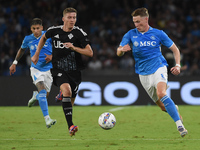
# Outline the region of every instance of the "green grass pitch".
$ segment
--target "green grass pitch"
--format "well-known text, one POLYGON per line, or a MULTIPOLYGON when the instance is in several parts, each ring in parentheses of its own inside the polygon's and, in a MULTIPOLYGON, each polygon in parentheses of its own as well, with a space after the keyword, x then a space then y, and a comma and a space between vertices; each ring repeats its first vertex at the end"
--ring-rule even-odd
POLYGON ((183 117, 184 124, 189 133, 183 139, 179 134, 173 121, 167 113, 163 112, 156 106, 74 106, 73 111, 73 120, 74 124, 79 126, 79 130, 74 137, 70 137, 67 128, 67 126, 61 106, 49 106, 49 112, 52 119, 57 119, 57 123, 49 129, 47 129, 39 106, 34 106, 30 108, 26 107, 0 107, 0 150, 79 150, 198 150, 200 147, 200 120, 199 118, 200 106, 181 105, 179 108, 180 112, 183 117), (116 125, 112 130, 103 130, 98 124, 98 116, 104 112, 110 112, 114 114, 117 120, 116 125))

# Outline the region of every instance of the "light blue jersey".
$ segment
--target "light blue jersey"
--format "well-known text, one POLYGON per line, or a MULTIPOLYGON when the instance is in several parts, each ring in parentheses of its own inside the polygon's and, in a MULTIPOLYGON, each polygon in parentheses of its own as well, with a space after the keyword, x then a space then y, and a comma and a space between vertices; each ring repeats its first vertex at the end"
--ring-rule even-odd
MULTIPOLYGON (((31 67, 33 67, 39 70, 45 72, 43 71, 47 71, 51 69, 52 67, 52 62, 46 63, 46 59, 45 61, 46 55, 44 54, 50 55, 52 54, 52 50, 51 39, 50 37, 46 42, 40 53, 39 58, 39 59, 36 65, 32 62, 31 63, 31 67)), ((37 38, 32 34, 31 34, 27 36, 26 35, 21 46, 22 49, 26 49, 29 48, 31 54, 31 58, 34 55, 37 49, 38 44, 40 39, 45 32, 46 31, 42 31, 42 35, 41 36, 37 38)))
POLYGON ((161 52, 161 44, 169 48, 173 45, 173 41, 167 36, 168 35, 161 30, 160 30, 150 27, 148 31, 144 33, 140 33, 136 28, 128 31, 124 36, 120 44, 120 46, 124 46, 124 45, 128 44, 132 47, 133 56, 135 60, 135 72, 141 75, 146 75, 153 74, 159 67, 168 66, 166 59, 163 56, 161 52))

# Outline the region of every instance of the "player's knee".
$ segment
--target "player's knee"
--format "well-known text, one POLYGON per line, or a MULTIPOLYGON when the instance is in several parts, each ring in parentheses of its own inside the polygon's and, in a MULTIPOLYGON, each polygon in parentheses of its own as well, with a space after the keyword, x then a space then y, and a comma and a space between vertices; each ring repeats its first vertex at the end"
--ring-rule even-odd
POLYGON ((64 97, 71 97, 72 93, 69 91, 64 91, 63 94, 64 97))
POLYGON ((63 90, 62 88, 62 93, 64 97, 71 97, 72 95, 72 93, 70 89, 66 88, 64 88, 63 90))
POLYGON ((39 101, 42 100, 46 99, 46 97, 47 93, 45 89, 42 90, 38 93, 36 97, 39 101))
POLYGON ((166 91, 157 91, 157 95, 159 99, 160 99, 166 95, 166 91))
POLYGON ((69 84, 65 83, 61 85, 60 88, 62 91, 63 96, 66 97, 71 97, 72 95, 71 88, 69 84))

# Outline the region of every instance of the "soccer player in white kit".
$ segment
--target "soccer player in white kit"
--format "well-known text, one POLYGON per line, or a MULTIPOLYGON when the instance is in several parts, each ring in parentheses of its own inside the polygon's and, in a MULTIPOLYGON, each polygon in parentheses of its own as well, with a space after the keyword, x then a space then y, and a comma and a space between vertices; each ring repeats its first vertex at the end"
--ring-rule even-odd
MULTIPOLYGON (((48 105, 47 98, 51 89, 53 79, 50 70, 52 67, 51 58, 52 60, 52 50, 51 39, 48 39, 45 44, 43 48, 42 47, 43 51, 40 54, 38 63, 35 65, 32 61, 30 69, 31 75, 31 76, 33 80, 33 84, 37 87, 38 91, 34 91, 33 94, 32 98, 29 100, 28 105, 29 107, 33 106, 36 101, 38 100, 41 109, 46 123, 46 127, 49 128, 56 123, 56 120, 50 118, 48 110, 48 105)), ((18 62, 24 53, 26 49, 30 50, 31 57, 34 55, 38 45, 40 39, 45 32, 44 30, 43 32, 42 20, 38 18, 34 18, 31 23, 31 28, 32 34, 25 36, 25 37, 22 44, 20 49, 18 51, 15 59, 13 63, 10 67, 10 75, 14 74, 16 70, 16 66, 18 62)))
POLYGON ((161 52, 161 44, 169 48, 173 52, 176 64, 176 65, 170 69, 172 74, 177 75, 180 73, 180 54, 179 50, 173 41, 161 30, 156 29, 151 27, 148 22, 149 18, 148 10, 145 8, 137 8, 132 14, 134 24, 136 28, 130 30, 124 35, 119 47, 117 49, 117 56, 123 56, 125 52, 132 50, 133 56, 135 60, 135 71, 139 76, 140 81, 142 85, 146 91, 153 101, 165 111, 169 114, 176 124, 177 129, 182 137, 189 133, 185 128, 178 113, 178 109, 171 98, 167 96, 166 90, 167 90, 168 75, 167 70, 167 66, 168 66, 167 62, 163 56, 161 52))

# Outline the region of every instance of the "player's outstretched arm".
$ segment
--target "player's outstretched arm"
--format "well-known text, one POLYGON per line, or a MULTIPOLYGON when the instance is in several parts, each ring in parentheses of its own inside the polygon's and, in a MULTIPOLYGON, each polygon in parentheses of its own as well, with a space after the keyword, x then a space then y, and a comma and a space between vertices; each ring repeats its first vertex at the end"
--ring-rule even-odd
POLYGON ((10 75, 14 74, 16 71, 16 66, 18 62, 23 55, 25 51, 25 49, 20 48, 17 53, 17 54, 13 63, 9 68, 10 72, 10 75))
POLYGON ((39 55, 41 50, 45 43, 47 39, 45 35, 46 34, 43 34, 38 44, 38 46, 36 51, 34 55, 33 57, 32 55, 31 61, 36 65, 39 59, 39 55))
POLYGON ((181 74, 180 73, 180 52, 178 48, 174 43, 170 48, 170 49, 173 53, 175 59, 176 65, 170 69, 171 73, 175 75, 181 74))
POLYGON ((117 49, 117 55, 119 56, 123 56, 125 52, 126 52, 131 50, 131 46, 130 48, 129 44, 128 44, 124 46, 119 46, 117 49))

